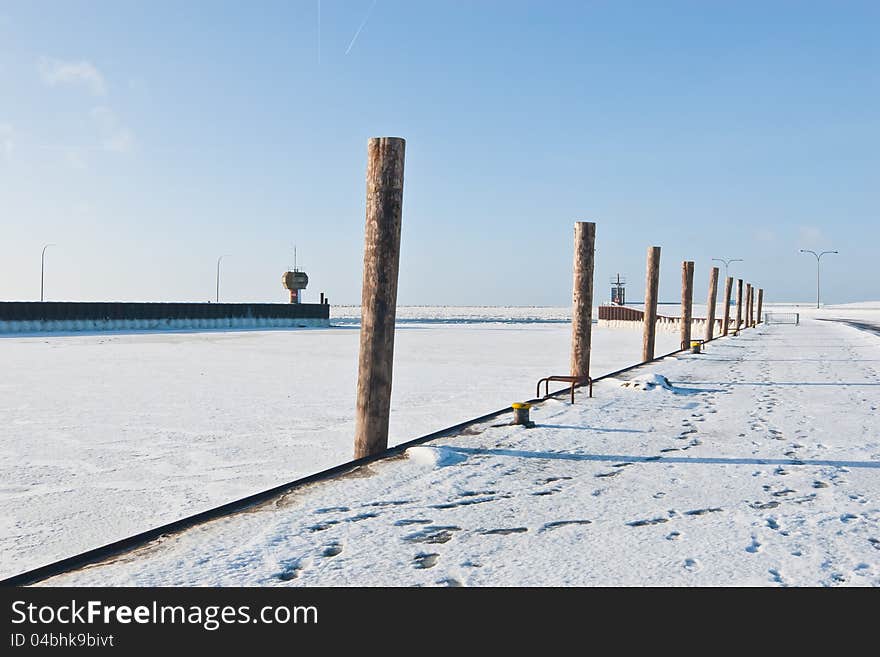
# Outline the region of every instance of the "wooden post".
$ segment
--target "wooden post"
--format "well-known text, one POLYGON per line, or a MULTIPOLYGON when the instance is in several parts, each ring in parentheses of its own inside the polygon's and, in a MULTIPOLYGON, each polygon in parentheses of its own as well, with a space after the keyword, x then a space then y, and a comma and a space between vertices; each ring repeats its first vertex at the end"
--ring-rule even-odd
POLYGON ((755 328, 758 324, 757 320, 755 317, 755 307, 758 303, 758 288, 753 286, 752 287, 752 312, 751 316, 752 320, 752 328, 755 328))
POLYGON ((739 333, 742 321, 743 310, 742 306, 743 298, 743 279, 737 279, 736 315, 736 320, 735 335, 739 333))
POLYGON ((759 288, 758 292, 757 311, 756 325, 762 323, 762 312, 763 292, 763 288, 759 288))
POLYGON ((754 326, 754 312, 756 288, 750 284, 749 289, 748 318, 748 324, 750 328, 754 326))
POLYGON ((680 333, 681 349, 686 349, 690 348, 692 316, 694 261, 682 261, 682 268, 681 307, 681 318, 680 333))
POLYGON ((716 304, 719 270, 717 267, 713 267, 710 272, 709 289, 707 304, 707 321, 705 335, 705 341, 711 341, 714 336, 714 326, 716 311, 716 304))
POLYGON ((653 360, 654 356, 658 293, 660 257, 661 247, 653 246, 648 248, 647 257, 644 320, 643 347, 642 357, 645 362, 653 360))
POLYGON ((576 222, 574 228, 573 296, 572 321, 572 340, 570 370, 571 376, 588 377, 590 372, 593 284, 595 236, 595 222, 576 222))
POLYGON ((752 291, 751 284, 746 283, 745 299, 744 308, 744 328, 750 328, 750 319, 751 299, 752 291))
POLYGON ((756 288, 750 285, 749 286, 748 293, 747 316, 747 325, 749 328, 753 327, 753 315, 755 299, 755 294, 756 288))
POLYGON ((730 318, 730 305, 732 293, 733 277, 726 277, 725 285, 722 336, 727 336, 729 332, 730 318))
POLYGON ((362 304, 356 410, 354 458, 361 458, 379 453, 387 449, 391 394, 394 338, 399 262, 405 147, 405 139, 381 137, 369 139, 366 181, 366 212, 362 304))

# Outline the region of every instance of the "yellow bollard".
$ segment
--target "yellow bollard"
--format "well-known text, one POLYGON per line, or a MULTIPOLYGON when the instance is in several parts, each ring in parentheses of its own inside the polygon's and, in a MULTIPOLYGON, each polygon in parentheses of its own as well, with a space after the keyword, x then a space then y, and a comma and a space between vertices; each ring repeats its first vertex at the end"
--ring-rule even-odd
POLYGON ((527 403, 513 403, 512 406, 514 416, 512 424, 517 425, 522 425, 527 428, 531 428, 535 426, 534 422, 530 421, 529 416, 529 409, 531 408, 531 404, 527 403))
POLYGON ((701 340, 693 340, 690 342, 691 352, 695 354, 701 354, 701 348, 703 341, 701 340))

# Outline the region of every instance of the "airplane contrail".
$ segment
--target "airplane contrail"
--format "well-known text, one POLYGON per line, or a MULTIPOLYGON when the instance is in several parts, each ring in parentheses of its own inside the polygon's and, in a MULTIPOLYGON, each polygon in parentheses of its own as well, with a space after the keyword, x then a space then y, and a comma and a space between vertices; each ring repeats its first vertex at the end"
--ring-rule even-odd
POLYGON ((359 27, 353 37, 348 47, 345 52, 345 55, 348 55, 356 41, 359 35, 365 26, 372 12, 376 5, 378 0, 373 0, 373 1, 368 11, 359 27))

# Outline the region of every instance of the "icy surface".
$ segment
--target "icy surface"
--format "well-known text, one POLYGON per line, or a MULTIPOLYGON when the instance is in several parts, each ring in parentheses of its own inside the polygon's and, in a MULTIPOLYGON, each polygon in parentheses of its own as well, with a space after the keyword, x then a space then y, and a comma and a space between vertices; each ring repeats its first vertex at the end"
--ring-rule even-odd
MULTIPOLYGON (((351 325, 329 329, 95 334, 0 337, 0 575, 12 575, 345 462, 352 458, 358 329, 351 325)), ((442 309, 420 309, 426 317, 508 318, 503 323, 405 323, 397 329, 390 443, 396 444, 534 396, 537 379, 552 374, 568 374, 569 324, 512 321, 518 318, 555 316, 546 309, 442 309)), ((593 373, 609 372, 639 360, 641 339, 637 332, 594 328, 593 373)), ((676 336, 658 336, 658 354, 676 349, 676 336)))
POLYGON ((48 581, 54 585, 430 585, 756 585, 880 586, 880 341, 876 335, 840 324, 807 319, 799 326, 769 325, 708 344, 705 353, 666 359, 632 375, 663 374, 675 388, 656 387, 650 394, 624 388, 613 378, 596 384, 593 400, 580 393, 573 407, 560 398, 532 407, 533 429, 488 423, 335 479, 303 489, 263 507, 203 525, 107 563, 48 581))

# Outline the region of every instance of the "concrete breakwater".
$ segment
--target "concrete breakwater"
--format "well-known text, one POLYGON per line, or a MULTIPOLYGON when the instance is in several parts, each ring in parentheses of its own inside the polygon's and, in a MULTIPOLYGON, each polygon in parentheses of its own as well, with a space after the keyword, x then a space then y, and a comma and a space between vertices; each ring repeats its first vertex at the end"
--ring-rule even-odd
POLYGON ((330 306, 326 304, 240 303, 132 302, 0 302, 0 333, 58 332, 128 330, 164 330, 305 327, 324 327, 329 325, 330 306))

